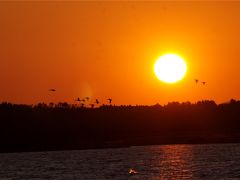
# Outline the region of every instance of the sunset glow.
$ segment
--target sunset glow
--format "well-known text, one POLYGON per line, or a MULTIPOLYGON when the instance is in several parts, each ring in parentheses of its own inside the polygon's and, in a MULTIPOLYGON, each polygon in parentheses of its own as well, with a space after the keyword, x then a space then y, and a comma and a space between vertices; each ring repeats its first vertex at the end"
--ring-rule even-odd
POLYGON ((76 98, 90 97, 88 107, 98 99, 103 104, 108 104, 107 98, 113 98, 113 104, 144 104, 149 105, 157 103, 165 104, 171 101, 186 101, 195 102, 202 99, 213 99, 218 103, 225 102, 232 98, 240 98, 240 78, 234 78, 239 76, 240 60, 239 34, 240 24, 239 18, 240 12, 240 2, 197 2, 187 1, 181 2, 159 1, 150 2, 140 1, 109 2, 93 1, 55 2, 41 1, 34 2, 24 1, 3 1, 0 6, 0 22, 1 26, 0 33, 0 100, 9 102, 33 104, 40 102, 54 102, 65 101, 69 103, 74 103, 76 98), (182 75, 164 77, 164 82, 170 82, 171 84, 162 83, 156 76, 153 67, 159 57, 167 53, 171 53, 181 56, 187 64, 187 72, 181 81, 182 75), (55 94, 48 91, 52 88, 56 89, 55 94), (205 86, 200 86, 203 80, 207 82, 205 86), (199 79, 198 87, 193 79, 199 79))

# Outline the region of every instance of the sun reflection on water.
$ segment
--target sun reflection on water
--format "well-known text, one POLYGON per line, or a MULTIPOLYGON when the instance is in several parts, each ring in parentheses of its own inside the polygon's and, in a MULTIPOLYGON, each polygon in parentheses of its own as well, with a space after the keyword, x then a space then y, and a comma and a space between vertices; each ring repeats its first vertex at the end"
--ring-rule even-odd
POLYGON ((143 151, 141 154, 137 153, 136 154, 132 154, 132 159, 129 160, 133 162, 134 162, 133 166, 138 167, 138 171, 141 173, 141 177, 145 177, 146 175, 146 178, 150 176, 152 180, 159 179, 172 179, 174 176, 174 179, 192 179, 193 175, 192 167, 191 164, 193 156, 193 153, 192 146, 186 145, 165 145, 163 146, 152 146, 147 148, 145 152, 143 151))
POLYGON ((158 159, 158 164, 160 177, 164 179, 168 179, 172 177, 183 179, 181 178, 190 178, 193 176, 191 167, 189 161, 192 157, 193 156, 191 147, 186 145, 178 145, 174 146, 170 145, 168 146, 163 146, 165 147, 161 149, 162 155, 163 153, 163 158, 158 159))

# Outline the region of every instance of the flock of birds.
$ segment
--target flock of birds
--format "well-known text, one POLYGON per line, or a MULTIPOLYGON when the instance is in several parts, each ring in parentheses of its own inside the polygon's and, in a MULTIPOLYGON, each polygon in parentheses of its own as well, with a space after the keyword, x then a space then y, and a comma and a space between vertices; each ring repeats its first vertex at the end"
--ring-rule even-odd
MULTIPOLYGON (((199 79, 194 79, 196 84, 200 83, 199 79)), ((206 84, 206 81, 204 81, 200 82, 204 85, 206 84)))
MULTIPOLYGON (((89 102, 90 98, 88 97, 84 97, 86 98, 80 99, 79 97, 74 101, 81 102, 82 102, 81 105, 83 108, 85 104, 83 103, 88 102, 89 102)), ((112 99, 110 98, 106 99, 108 100, 110 105, 112 104, 112 99)), ((100 102, 98 99, 95 99, 95 103, 98 105, 100 102)), ((91 104, 90 104, 92 108, 93 108, 95 104, 93 103, 91 104)))
MULTIPOLYGON (((82 108, 83 106, 84 108, 85 102, 89 102, 90 98, 88 97, 84 97, 86 98, 80 99, 79 96, 76 100, 75 98, 75 101, 79 102, 82 108)), ((194 80, 197 86, 198 83, 203 83, 201 84, 206 85, 206 81, 201 81, 198 79, 194 79, 194 80)), ((95 99, 95 102, 89 105, 93 108, 94 108, 94 105, 97 104, 97 105, 101 102, 97 99, 95 99)), ((113 99, 109 98, 107 99, 110 105, 112 104, 112 100, 113 99)), ((54 92, 57 90, 55 89, 51 89, 48 91, 54 92)))
MULTIPOLYGON (((90 97, 86 97, 82 99, 80 99, 79 97, 75 99, 75 101, 80 103, 81 107, 84 107, 85 103, 90 101, 90 97)), ((99 105, 98 104, 101 102, 97 99, 95 99, 95 102, 89 105, 93 108, 94 108, 95 104, 99 105)), ((112 99, 110 98, 106 99, 108 100, 110 106, 112 103, 112 99)), ((51 89, 48 91, 54 92, 57 90, 55 89, 51 89)))

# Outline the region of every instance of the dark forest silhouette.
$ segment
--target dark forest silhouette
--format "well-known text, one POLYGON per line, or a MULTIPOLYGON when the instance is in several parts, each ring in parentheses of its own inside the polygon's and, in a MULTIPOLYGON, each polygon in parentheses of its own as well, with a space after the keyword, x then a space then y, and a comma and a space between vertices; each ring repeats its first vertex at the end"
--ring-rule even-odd
POLYGON ((20 105, 8 103, 4 103, 0 104, 0 152, 31 151, 54 150, 118 147, 124 147, 136 145, 184 143, 217 143, 240 142, 240 101, 232 99, 230 102, 217 105, 214 101, 205 100, 194 103, 186 102, 182 103, 176 102, 172 102, 162 106, 158 104, 151 106, 125 106, 103 105, 94 109, 94 104, 90 107, 71 105, 67 103, 49 104, 40 103, 36 105, 20 105))

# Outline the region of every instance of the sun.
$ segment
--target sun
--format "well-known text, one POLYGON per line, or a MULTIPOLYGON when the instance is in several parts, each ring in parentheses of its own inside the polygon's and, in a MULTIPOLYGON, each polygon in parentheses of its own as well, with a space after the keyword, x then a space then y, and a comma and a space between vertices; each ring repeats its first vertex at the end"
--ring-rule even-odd
POLYGON ((158 79, 166 83, 171 83, 169 84, 175 83, 183 79, 185 75, 187 70, 187 66, 185 62, 180 56, 173 54, 167 54, 162 56, 156 61, 156 62, 154 66, 154 72, 158 79))

